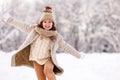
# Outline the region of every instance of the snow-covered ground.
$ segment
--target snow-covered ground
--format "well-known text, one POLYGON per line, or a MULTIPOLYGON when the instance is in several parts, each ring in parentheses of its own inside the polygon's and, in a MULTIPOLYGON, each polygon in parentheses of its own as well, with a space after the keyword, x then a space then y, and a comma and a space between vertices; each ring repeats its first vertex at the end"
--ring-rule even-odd
MULTIPOLYGON (((57 77, 57 80, 120 80, 120 54, 114 53, 116 54, 105 54, 107 53, 97 54, 99 53, 88 54, 82 59, 77 59, 74 57, 70 55, 65 54, 61 53, 63 54, 58 54, 57 57, 59 64, 63 67, 65 71, 63 75, 59 76, 55 76, 57 77)), ((34 70, 34 69, 26 67, 10 67, 10 63, 11 55, 14 53, 8 53, 8 54, 1 52, 0 53, 0 80, 37 80, 34 70)))

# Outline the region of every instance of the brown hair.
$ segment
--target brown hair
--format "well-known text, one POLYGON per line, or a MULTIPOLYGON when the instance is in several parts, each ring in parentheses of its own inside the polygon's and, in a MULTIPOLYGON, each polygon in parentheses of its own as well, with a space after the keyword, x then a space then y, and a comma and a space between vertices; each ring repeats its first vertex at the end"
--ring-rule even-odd
MULTIPOLYGON (((55 23, 53 22, 52 28, 49 30, 53 31, 57 30, 55 26, 55 23)), ((37 26, 38 26, 43 29, 44 29, 42 23, 44 21, 40 22, 37 26)))

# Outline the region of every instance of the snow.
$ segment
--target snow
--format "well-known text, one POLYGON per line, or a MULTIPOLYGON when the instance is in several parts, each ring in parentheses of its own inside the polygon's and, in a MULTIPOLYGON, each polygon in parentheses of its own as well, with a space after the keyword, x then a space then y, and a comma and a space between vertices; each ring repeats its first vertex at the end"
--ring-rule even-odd
MULTIPOLYGON (((98 53, 86 54, 84 58, 80 59, 78 59, 70 55, 61 53, 62 54, 58 54, 57 57, 58 63, 63 67, 65 71, 63 75, 59 76, 55 76, 57 77, 57 80, 120 80, 120 75, 119 77, 120 71, 120 54, 118 53, 111 54, 109 53, 98 53)), ((36 75, 34 71, 34 69, 22 66, 23 67, 10 67, 10 61, 11 57, 14 52, 8 53, 0 52, 0 80, 37 80, 36 75)))

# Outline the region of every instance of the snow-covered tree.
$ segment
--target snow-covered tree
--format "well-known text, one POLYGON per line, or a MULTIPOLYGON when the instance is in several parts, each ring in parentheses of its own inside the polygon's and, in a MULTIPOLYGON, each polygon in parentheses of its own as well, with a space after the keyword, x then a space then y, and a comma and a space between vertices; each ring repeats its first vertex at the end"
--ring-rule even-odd
MULTIPOLYGON (((85 52, 119 52, 120 50, 120 25, 120 8, 119 10, 120 4, 120 0, 102 0, 104 1, 98 0, 63 0, 65 1, 59 0, 43 0, 45 1, 39 0, 34 0, 28 1, 30 0, 9 0, 9 1, 6 7, 5 5, 1 7, 2 11, 5 12, 7 11, 8 12, 15 18, 26 23, 30 24, 34 24, 38 23, 41 15, 41 12, 43 8, 45 5, 49 5, 53 7, 54 12, 56 16, 56 22, 57 28, 59 33, 61 33, 66 41, 77 49, 77 50, 85 52)), ((11 51, 17 49, 21 44, 24 40, 26 36, 24 33, 9 25, 5 23, 0 20, 0 49, 4 51, 11 51)), ((7 1, 8 1, 8 0, 4 0, 7 1)))

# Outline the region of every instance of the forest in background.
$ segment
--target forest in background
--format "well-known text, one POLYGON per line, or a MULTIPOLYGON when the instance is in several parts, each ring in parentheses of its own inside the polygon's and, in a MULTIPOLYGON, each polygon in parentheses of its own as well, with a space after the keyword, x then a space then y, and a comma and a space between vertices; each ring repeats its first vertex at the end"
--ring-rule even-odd
MULTIPOLYGON (((59 0, 12 0, 5 0, 3 1, 7 1, 3 3, 5 4, 1 4, 0 7, 2 13, 6 13, 7 12, 11 14, 15 19, 22 21, 27 24, 34 24, 38 23, 44 6, 48 5, 52 6, 56 17, 56 23, 58 31, 64 38, 64 40, 74 47, 79 51, 85 52, 87 53, 98 52, 119 53, 120 49, 120 8, 119 10, 120 4, 120 0, 102 0, 104 1, 98 0, 63 0, 65 1, 59 0)), ((2 16, 0 19, 0 50, 2 51, 9 52, 15 50, 17 50, 22 43, 25 39, 27 35, 24 33, 2 21, 2 16)))

